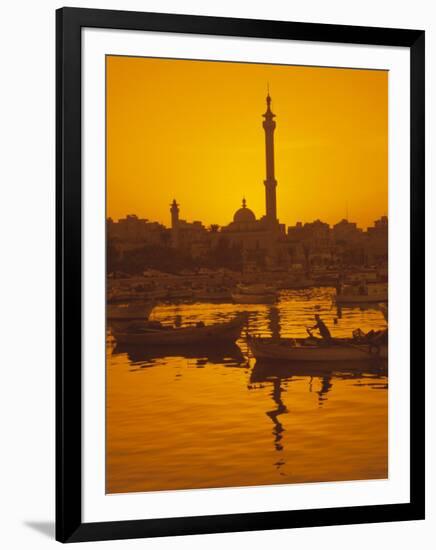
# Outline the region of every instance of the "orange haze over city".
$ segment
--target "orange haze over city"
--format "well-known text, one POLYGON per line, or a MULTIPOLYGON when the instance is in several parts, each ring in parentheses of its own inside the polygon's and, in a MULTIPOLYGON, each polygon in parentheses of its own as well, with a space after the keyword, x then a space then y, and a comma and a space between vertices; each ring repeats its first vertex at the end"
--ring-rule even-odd
POLYGON ((277 211, 280 222, 287 225, 319 219, 333 225, 345 217, 365 228, 388 211, 388 73, 384 71, 306 67, 107 56, 107 215, 115 220, 131 214, 170 226, 170 202, 175 198, 180 205, 180 217, 189 221, 200 220, 207 226, 211 224, 227 225, 244 197, 258 219, 265 214, 265 137, 262 123, 268 84, 277 125, 275 133, 275 159, 277 186, 277 211))

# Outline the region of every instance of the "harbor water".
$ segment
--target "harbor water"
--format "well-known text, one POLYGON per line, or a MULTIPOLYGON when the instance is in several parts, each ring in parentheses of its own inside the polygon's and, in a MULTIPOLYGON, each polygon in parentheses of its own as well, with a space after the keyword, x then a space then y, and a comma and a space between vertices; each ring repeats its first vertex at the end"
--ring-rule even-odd
POLYGON ((305 290, 282 291, 276 305, 242 305, 226 303, 178 303, 157 305, 150 317, 165 324, 181 323, 182 327, 200 321, 209 324, 230 320, 238 311, 248 311, 248 324, 236 344, 208 349, 192 348, 158 351, 137 346, 119 347, 109 334, 107 344, 106 449, 106 491, 116 493, 352 480, 382 479, 388 476, 388 386, 387 363, 336 364, 327 369, 308 364, 260 365, 250 356, 244 338, 245 330, 254 335, 292 337, 307 337, 306 327, 315 325, 314 314, 319 313, 334 337, 349 337, 356 328, 366 331, 386 328, 386 321, 377 306, 336 309, 332 300, 334 288, 314 288, 305 290))

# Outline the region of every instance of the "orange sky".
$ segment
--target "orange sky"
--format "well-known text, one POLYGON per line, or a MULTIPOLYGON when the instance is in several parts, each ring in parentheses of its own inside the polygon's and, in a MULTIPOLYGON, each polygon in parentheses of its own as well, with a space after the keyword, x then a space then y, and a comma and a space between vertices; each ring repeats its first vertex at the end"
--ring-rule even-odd
POLYGON ((364 228, 387 212, 388 190, 388 72, 379 71, 139 58, 107 56, 107 214, 115 220, 131 213, 170 226, 169 204, 174 197, 180 204, 180 217, 189 221, 200 220, 206 225, 213 223, 224 225, 230 222, 243 197, 258 218, 265 214, 264 184, 265 171, 264 134, 261 115, 265 110, 266 87, 269 83, 273 111, 276 115, 275 150, 278 218, 287 225, 318 219, 333 224, 345 217, 348 205, 349 219, 364 228))

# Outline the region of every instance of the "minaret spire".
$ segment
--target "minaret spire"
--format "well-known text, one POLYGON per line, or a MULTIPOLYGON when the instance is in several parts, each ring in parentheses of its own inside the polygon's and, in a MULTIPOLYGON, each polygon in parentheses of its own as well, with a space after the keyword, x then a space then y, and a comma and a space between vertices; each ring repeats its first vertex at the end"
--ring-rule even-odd
POLYGON ((170 205, 171 219, 171 238, 173 247, 177 248, 179 244, 179 206, 174 198, 170 205))
POLYGON ((276 196, 276 190, 277 182, 275 178, 274 153, 274 132, 276 125, 274 119, 276 115, 271 110, 271 97, 269 93, 269 83, 267 86, 267 95, 266 97, 267 109, 263 116, 264 119, 263 126, 265 133, 266 172, 266 178, 264 182, 266 197, 266 218, 268 222, 273 223, 277 221, 276 196))

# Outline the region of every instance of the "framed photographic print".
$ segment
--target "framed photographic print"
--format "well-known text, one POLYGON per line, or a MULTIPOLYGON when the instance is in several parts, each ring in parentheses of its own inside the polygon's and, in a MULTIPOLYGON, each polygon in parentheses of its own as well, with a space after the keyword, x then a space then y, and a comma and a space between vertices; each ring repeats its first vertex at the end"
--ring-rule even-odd
POLYGON ((57 540, 67 542, 421 519, 424 513, 424 31, 65 8, 57 10, 57 540))

